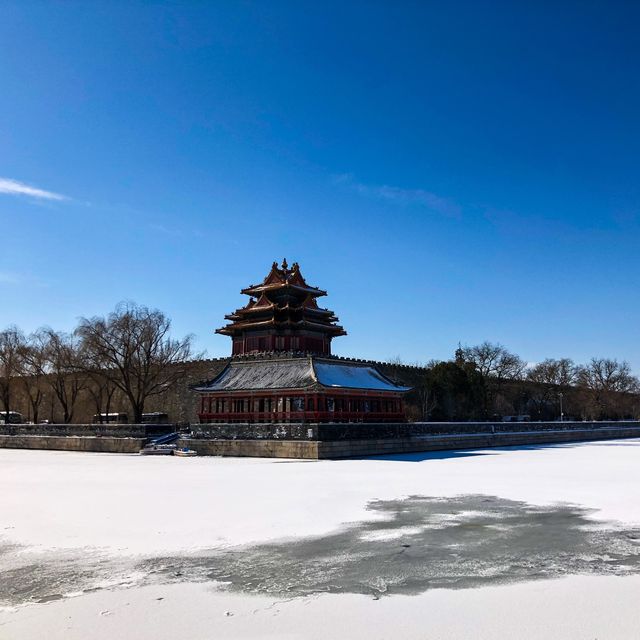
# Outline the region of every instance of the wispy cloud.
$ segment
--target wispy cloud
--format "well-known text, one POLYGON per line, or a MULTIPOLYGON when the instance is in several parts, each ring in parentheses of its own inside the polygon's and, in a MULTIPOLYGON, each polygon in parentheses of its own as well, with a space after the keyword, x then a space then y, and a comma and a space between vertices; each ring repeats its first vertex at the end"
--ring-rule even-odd
POLYGON ((345 174, 334 177, 334 181, 338 184, 344 184, 356 192, 364 196, 387 201, 402 205, 416 205, 449 217, 459 217, 462 212, 461 207, 452 200, 422 189, 408 189, 387 185, 370 185, 356 181, 351 174, 345 174))
POLYGON ((198 237, 196 238, 204 237, 204 235, 200 230, 196 229, 173 227, 169 227, 163 224, 157 223, 152 223, 147 226, 150 230, 166 236, 177 237, 198 237))
POLYGON ((21 284, 22 278, 17 274, 9 272, 0 272, 0 284, 9 284, 13 285, 17 284, 21 284))
POLYGON ((0 194, 4 194, 18 196, 25 196, 38 199, 53 200, 61 201, 62 200, 68 200, 68 197, 57 193, 40 189, 12 179, 0 177, 0 194))
POLYGON ((37 276, 27 273, 23 273, 8 271, 0 271, 0 287, 32 286, 43 287, 48 286, 48 283, 37 276))

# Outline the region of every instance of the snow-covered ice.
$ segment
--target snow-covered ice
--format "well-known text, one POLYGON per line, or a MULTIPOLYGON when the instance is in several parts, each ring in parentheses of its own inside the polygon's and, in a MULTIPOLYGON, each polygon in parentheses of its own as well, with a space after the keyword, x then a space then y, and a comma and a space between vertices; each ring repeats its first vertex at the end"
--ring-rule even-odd
POLYGON ((559 580, 455 591, 433 590, 419 596, 374 599, 355 595, 329 595, 288 600, 216 592, 203 584, 181 584, 97 593, 44 605, 32 605, 10 612, 0 612, 0 637, 4 640, 109 640, 116 638, 130 640, 295 640, 393 640, 401 638, 427 640, 636 640, 640 626, 640 610, 637 605, 640 592, 640 578, 569 577, 559 580))
POLYGON ((299 461, 241 458, 199 458, 183 459, 129 455, 11 450, 0 450, 0 534, 23 545, 47 547, 105 547, 124 553, 156 553, 329 533, 345 523, 379 516, 367 510, 368 501, 396 499, 412 495, 443 497, 479 493, 541 505, 566 502, 595 510, 594 518, 640 524, 640 439, 608 442, 460 452, 444 452, 340 461, 299 461))
POLYGON ((10 594, 0 615, 0 637, 36 638, 38 625, 48 624, 50 638, 127 636, 126 625, 136 625, 136 638, 203 637, 389 637, 393 633, 407 637, 625 638, 639 617, 629 602, 639 595, 640 553, 636 553, 640 532, 640 439, 608 442, 421 454, 354 460, 318 462, 258 459, 145 457, 109 454, 0 450, 0 577, 37 575, 32 592, 42 601, 15 601, 19 590, 0 587, 0 594, 10 594), (192 633, 178 633, 168 620, 185 612, 192 633), (141 633, 139 620, 150 612, 162 612, 141 633), (562 609, 569 614, 558 627, 562 609), (615 613, 616 624, 604 624, 615 613))

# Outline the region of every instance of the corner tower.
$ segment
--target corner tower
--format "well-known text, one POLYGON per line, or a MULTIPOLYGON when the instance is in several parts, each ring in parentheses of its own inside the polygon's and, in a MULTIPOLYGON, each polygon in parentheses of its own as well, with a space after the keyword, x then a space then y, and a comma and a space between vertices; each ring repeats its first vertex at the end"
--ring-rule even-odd
POLYGON ((333 312, 319 307, 315 299, 326 295, 325 291, 308 285, 302 275, 298 263, 293 263, 290 269, 285 258, 280 266, 274 262, 269 273, 261 284, 248 287, 242 290, 243 294, 250 296, 249 304, 224 317, 231 322, 215 332, 232 337, 232 355, 267 352, 292 351, 323 355, 331 355, 331 340, 346 333, 333 312))

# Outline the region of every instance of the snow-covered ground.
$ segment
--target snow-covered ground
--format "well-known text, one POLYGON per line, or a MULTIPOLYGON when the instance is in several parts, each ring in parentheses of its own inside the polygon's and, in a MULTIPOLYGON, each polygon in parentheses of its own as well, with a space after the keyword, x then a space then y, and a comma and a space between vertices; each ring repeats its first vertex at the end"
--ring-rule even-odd
POLYGON ((267 638, 432 638, 634 638, 640 622, 634 601, 640 593, 640 439, 608 442, 319 462, 254 459, 146 457, 106 454, 0 450, 0 600, 0 639, 11 638, 49 638, 267 638))

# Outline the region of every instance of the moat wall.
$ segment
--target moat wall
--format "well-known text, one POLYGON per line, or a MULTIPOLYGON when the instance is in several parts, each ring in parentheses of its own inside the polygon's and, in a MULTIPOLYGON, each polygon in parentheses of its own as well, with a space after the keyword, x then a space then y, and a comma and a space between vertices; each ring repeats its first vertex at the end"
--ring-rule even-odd
POLYGON ((640 437, 640 421, 623 422, 473 423, 325 424, 246 424, 194 425, 190 435, 181 439, 182 443, 204 455, 274 457, 329 459, 448 450, 562 443, 640 437))
POLYGON ((12 436, 0 435, 0 448, 75 451, 112 453, 138 453, 147 440, 141 438, 89 436, 58 436, 16 435, 12 436))
MULTIPOLYGON (((627 438, 640 438, 640 421, 619 422, 481 423, 329 424, 241 424, 195 425, 181 437, 178 445, 196 450, 200 455, 313 459, 329 459, 461 449, 479 449, 509 446, 538 445, 627 438)), ((0 425, 0 448, 41 449, 119 453, 137 453, 153 436, 175 430, 175 425, 0 425)))

